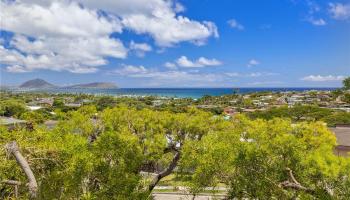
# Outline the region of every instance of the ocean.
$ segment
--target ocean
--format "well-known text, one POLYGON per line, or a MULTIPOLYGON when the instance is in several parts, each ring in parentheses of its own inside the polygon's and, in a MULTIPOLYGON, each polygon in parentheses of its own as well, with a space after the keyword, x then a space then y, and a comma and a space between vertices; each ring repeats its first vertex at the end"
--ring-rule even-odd
POLYGON ((104 95, 129 96, 157 96, 161 97, 182 98, 191 98, 195 99, 200 98, 206 95, 215 96, 237 93, 242 94, 258 92, 267 91, 277 92, 296 91, 300 92, 305 91, 315 90, 320 91, 325 91, 334 90, 338 88, 128 88, 106 89, 78 89, 58 88, 53 89, 38 90, 21 90, 21 92, 37 92, 60 93, 72 93, 77 94, 81 93, 85 94, 104 95))

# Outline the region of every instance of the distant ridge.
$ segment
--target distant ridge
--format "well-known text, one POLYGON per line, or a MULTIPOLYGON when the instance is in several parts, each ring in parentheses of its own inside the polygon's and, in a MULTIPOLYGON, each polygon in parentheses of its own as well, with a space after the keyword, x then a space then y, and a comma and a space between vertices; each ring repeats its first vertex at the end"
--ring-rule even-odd
POLYGON ((23 83, 18 87, 21 88, 32 89, 36 88, 41 89, 49 88, 53 88, 58 87, 42 79, 32 79, 34 80, 30 80, 23 83))
POLYGON ((45 89, 56 88, 60 88, 65 89, 63 88, 70 89, 111 89, 118 88, 116 84, 107 82, 96 82, 83 84, 79 84, 67 86, 62 87, 56 86, 42 79, 38 79, 40 78, 36 79, 35 79, 27 81, 23 83, 19 86, 19 88, 26 89, 45 89))
POLYGON ((80 89, 78 88, 95 89, 109 89, 118 88, 116 84, 107 82, 92 82, 94 83, 80 84, 74 85, 66 87, 67 88, 80 89))

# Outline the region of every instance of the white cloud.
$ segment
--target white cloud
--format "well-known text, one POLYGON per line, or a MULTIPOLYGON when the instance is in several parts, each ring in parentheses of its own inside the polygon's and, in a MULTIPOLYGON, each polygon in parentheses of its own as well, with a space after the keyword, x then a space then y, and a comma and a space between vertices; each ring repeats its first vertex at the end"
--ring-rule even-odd
POLYGON ((95 9, 101 9, 114 14, 120 17, 124 27, 132 30, 139 34, 148 34, 152 36, 158 45, 168 47, 180 42, 186 42, 186 41, 203 44, 210 36, 218 37, 217 28, 214 23, 205 21, 201 22, 195 21, 178 14, 185 9, 182 5, 175 1, 169 0, 165 1, 165 0, 107 0, 103 1, 97 0, 80 0, 80 2, 89 7, 95 9))
POLYGON ((145 67, 141 65, 139 66, 128 65, 122 64, 123 68, 114 70, 113 73, 113 74, 117 74, 127 76, 138 74, 146 74, 150 71, 149 70, 145 68, 145 67))
POLYGON ((200 57, 197 61, 197 63, 201 64, 199 65, 208 66, 217 66, 222 64, 222 62, 218 60, 214 59, 208 59, 204 57, 200 57))
POLYGON ((280 85, 284 83, 280 81, 259 81, 257 82, 248 83, 248 85, 259 86, 267 86, 276 85, 280 85))
MULTIPOLYGON (((118 58, 125 58, 127 50, 119 40, 115 39, 111 39, 107 37, 87 38, 80 37, 76 38, 57 37, 38 39, 31 41, 26 37, 22 35, 15 35, 10 43, 11 46, 16 49, 8 50, 1 46, 2 54, 8 58, 17 58, 12 60, 2 59, 0 63, 7 65, 17 65, 27 72, 42 69, 58 71, 69 71, 73 73, 89 73, 96 72, 98 66, 105 65, 108 61, 104 58, 107 56, 118 58), (23 54, 18 51, 27 53, 23 54)), ((11 72, 16 72, 15 70, 9 70, 11 72)))
POLYGON ((214 59, 210 59, 203 57, 201 57, 194 61, 189 60, 186 56, 182 56, 176 60, 177 65, 181 67, 187 67, 191 68, 196 67, 215 66, 221 65, 222 63, 221 61, 214 59))
POLYGON ((174 10, 176 13, 183 12, 185 11, 185 7, 180 3, 179 2, 175 2, 174 9, 174 10))
MULTIPOLYGON (((59 71, 69 71, 75 73, 87 73, 96 72, 100 66, 106 65, 109 57, 114 58, 126 58, 128 50, 120 40, 116 38, 114 33, 121 33, 127 29, 139 34, 146 34, 151 36, 160 47, 169 47, 181 42, 190 42, 202 45, 210 37, 219 37, 215 23, 205 21, 201 22, 193 20, 178 14, 185 9, 180 3, 170 0, 107 0, 103 1, 93 0, 66 0, 54 1, 34 0, 18 1, 0 1, 1 10, 0 14, 1 22, 1 29, 15 33, 15 36, 10 43, 14 50, 1 52, 8 58, 16 56, 16 60, 9 61, 1 59, 0 63, 4 64, 10 72, 29 71, 44 69, 59 71)), ((152 47, 145 43, 136 43, 132 41, 129 47, 137 56, 143 56, 145 52, 151 51, 152 47)))
POLYGON ((229 72, 224 74, 228 76, 229 77, 240 77, 244 78, 245 77, 250 78, 263 77, 268 76, 272 76, 279 75, 278 73, 266 72, 256 72, 245 74, 243 74, 235 72, 229 72))
POLYGON ((231 27, 238 30, 244 30, 244 26, 239 23, 238 22, 238 21, 234 19, 231 19, 226 22, 229 24, 230 28, 231 27))
POLYGON ((133 41, 131 41, 129 47, 130 50, 133 50, 138 57, 144 57, 146 51, 147 52, 152 51, 152 47, 146 43, 136 43, 133 41))
POLYGON ((149 82, 146 82, 148 86, 162 86, 160 87, 168 86, 172 86, 176 85, 177 87, 184 86, 204 86, 210 83, 215 84, 223 80, 223 74, 202 73, 195 71, 182 71, 174 70, 164 71, 160 71, 156 69, 148 69, 143 66, 139 66, 125 65, 122 69, 113 71, 110 75, 117 75, 132 78, 143 80, 144 83, 148 78, 153 80, 149 82))
POLYGON ((313 18, 314 17, 310 17, 306 19, 308 20, 307 21, 316 26, 323 26, 327 24, 325 20, 321 18, 317 19, 313 18))
POLYGON ((308 8, 308 13, 304 20, 312 24, 312 25, 319 26, 324 26, 328 23, 323 18, 319 17, 319 13, 321 12, 321 6, 313 0, 306 0, 305 2, 308 8))
POLYGON ((167 68, 172 69, 177 69, 177 67, 175 63, 169 62, 167 62, 163 65, 167 68))
POLYGON ((249 61, 247 65, 249 67, 255 66, 260 64, 260 62, 254 59, 253 59, 249 60, 249 61))
POLYGON ((28 72, 26 69, 21 66, 17 65, 11 65, 13 66, 9 66, 5 69, 9 72, 16 73, 23 73, 28 72))
POLYGON ((300 80, 309 81, 317 82, 332 81, 340 81, 344 79, 346 77, 342 76, 337 76, 329 75, 325 76, 317 75, 311 75, 304 77, 300 80))
POLYGON ((195 43, 202 44, 206 41, 207 38, 213 35, 218 37, 216 25, 210 22, 202 23, 195 21, 191 20, 187 17, 179 16, 176 17, 167 15, 163 16, 152 16, 152 17, 140 14, 134 14, 123 18, 122 22, 124 26, 133 30, 139 34, 150 34, 155 40, 158 45, 168 47, 172 46, 177 43, 185 41, 190 41, 195 43))
POLYGON ((331 15, 334 19, 343 20, 345 20, 350 18, 350 2, 349 4, 335 3, 329 3, 329 11, 331 15))
POLYGON ((0 3, 1 7, 0 18, 7 20, 2 20, 2 29, 11 31, 16 33, 20 33, 36 37, 57 37, 61 36, 70 37, 80 37, 103 36, 110 34, 112 32, 122 32, 122 27, 120 21, 116 18, 110 17, 101 17, 96 11, 83 8, 74 2, 69 3, 65 1, 52 2, 49 6, 45 7, 37 4, 23 3, 18 1, 14 2, 6 2, 1 1, 0 3))
POLYGON ((151 51, 152 49, 152 47, 146 43, 136 43, 133 41, 131 41, 130 44, 130 49, 135 50, 147 51, 151 51))
POLYGON ((40 5, 17 2, 1 2, 0 3, 3 9, 0 14, 0 18, 8 20, 2 20, 2 29, 17 33, 9 43, 14 50, 8 51, 1 45, 2 53, 9 57, 16 56, 16 60, 1 60, 1 63, 7 65, 8 72, 22 72, 43 69, 59 71, 65 70, 75 73, 89 73, 96 72, 98 66, 104 65, 108 62, 104 57, 125 58, 127 55, 127 50, 120 40, 111 38, 108 35, 113 32, 121 32, 121 24, 115 19, 108 16, 102 17, 95 11, 84 8, 73 2, 70 3, 65 1, 53 2, 45 7, 40 5), (27 36, 35 39, 29 40, 27 36))

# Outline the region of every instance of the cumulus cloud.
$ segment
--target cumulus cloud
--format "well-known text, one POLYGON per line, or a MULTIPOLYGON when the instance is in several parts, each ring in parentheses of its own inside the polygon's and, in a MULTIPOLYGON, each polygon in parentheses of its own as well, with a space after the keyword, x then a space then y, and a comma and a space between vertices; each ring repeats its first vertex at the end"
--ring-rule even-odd
POLYGON ((0 14, 0 18, 7 20, 2 20, 2 29, 16 33, 10 42, 12 50, 6 50, 4 46, 1 46, 2 53, 7 57, 16 57, 16 60, 1 60, 1 63, 7 65, 8 72, 28 72, 40 69, 45 69, 59 71, 65 70, 75 73, 89 73, 96 72, 98 66, 104 65, 108 62, 104 57, 125 58, 127 55, 127 50, 121 41, 117 39, 110 38, 109 34, 113 32, 121 32, 121 25, 119 21, 109 16, 100 16, 97 11, 85 9, 74 2, 53 2, 45 7, 40 5, 20 2, 5 2, 1 1, 2 12, 0 14))
POLYGON ((144 57, 146 51, 147 52, 152 51, 152 47, 146 43, 136 43, 133 41, 131 41, 129 47, 129 49, 134 51, 135 52, 137 56, 142 57, 144 57))
POLYGON ((225 78, 223 74, 211 73, 202 73, 198 71, 194 70, 187 71, 171 70, 161 71, 157 69, 153 68, 147 68, 141 65, 141 66, 126 65, 122 65, 122 69, 117 69, 110 73, 111 75, 115 75, 132 78, 143 80, 152 79, 147 86, 174 86, 174 84, 179 87, 180 86, 190 86, 188 85, 195 86, 206 85, 210 82, 211 83, 216 83, 221 81, 225 78))
POLYGON ((281 81, 259 81, 257 82, 248 83, 248 85, 257 86, 267 86, 276 85, 280 85, 284 83, 281 81))
POLYGON ((346 77, 342 76, 337 76, 329 75, 325 76, 319 75, 311 75, 304 77, 300 80, 309 81, 317 82, 332 81, 340 81, 344 79, 346 77))
POLYGON ((332 17, 332 18, 340 20, 345 20, 350 18, 350 3, 346 4, 338 3, 329 3, 329 11, 332 17))
POLYGON ((314 18, 314 17, 310 17, 306 19, 307 21, 316 26, 323 26, 327 24, 325 20, 321 18, 317 19, 314 18))
POLYGON ((244 26, 239 23, 238 22, 238 21, 234 19, 231 19, 226 22, 229 24, 230 28, 231 27, 238 30, 244 30, 244 26))
MULTIPOLYGON (((52 37, 42 38, 31 41, 26 36, 20 35, 15 35, 9 45, 15 49, 9 50, 0 45, 3 56, 15 58, 17 59, 11 60, 1 60, 1 63, 8 65, 17 65, 22 67, 23 71, 31 71, 41 69, 60 71, 64 70, 76 73, 89 73, 96 72, 98 66, 105 65, 108 61, 104 58, 107 56, 118 58, 125 58, 126 56, 127 50, 119 40, 106 37, 92 37, 88 38, 82 37, 75 38, 57 37, 52 37), (19 53, 21 52, 25 52, 25 54, 19 53)), ((11 70, 9 72, 15 72, 17 71, 11 70)))
MULTIPOLYGON (((76 73, 87 73, 96 72, 100 66, 108 64, 108 58, 115 58, 122 59, 127 57, 128 50, 115 33, 121 33, 125 30, 133 31, 134 33, 150 35, 161 48, 169 47, 181 42, 191 42, 197 44, 204 44, 209 37, 219 37, 215 23, 205 21, 201 22, 193 20, 178 14, 184 11, 184 7, 178 2, 170 0, 121 0, 117 1, 111 0, 100 1, 94 0, 69 0, 53 1, 33 0, 21 1, 0 1, 1 6, 0 18, 7 20, 2 20, 1 29, 15 34, 10 43, 11 51, 6 51, 5 46, 1 42, 2 53, 9 58, 16 58, 16 60, 1 60, 0 62, 5 65, 10 72, 22 72, 43 69, 62 71, 68 71, 76 73)), ((129 47, 130 51, 134 52, 139 56, 144 56, 145 52, 151 51, 152 47, 145 43, 136 43, 131 40, 129 47)))
POLYGON ((191 42, 202 44, 211 36, 218 37, 218 33, 216 25, 212 22, 205 21, 199 22, 178 14, 184 10, 184 7, 176 1, 158 0, 107 0, 103 1, 95 0, 80 0, 81 3, 91 8, 104 10, 120 17, 123 25, 126 28, 134 31, 140 34, 148 34, 152 36, 158 45, 168 47, 180 42, 190 41, 191 42))
POLYGON ((314 1, 312 0, 307 0, 305 2, 308 8, 308 13, 304 20, 312 24, 312 25, 319 26, 323 26, 327 25, 327 23, 324 18, 319 17, 321 10, 322 10, 320 5, 314 1))
POLYGON ((249 61, 247 65, 249 67, 251 67, 256 66, 260 64, 260 62, 254 59, 253 59, 249 60, 249 61))
POLYGON ((112 32, 121 32, 122 28, 120 21, 112 16, 104 17, 99 15, 96 11, 83 8, 74 2, 63 1, 53 2, 46 7, 37 4, 27 3, 23 3, 19 1, 12 2, 2 1, 0 3, 2 9, 0 15, 1 19, 7 19, 2 21, 2 29, 8 30, 16 33, 20 33, 36 37, 60 37, 58 36, 79 37, 104 36, 112 32))
POLYGON ((201 57, 194 61, 189 60, 186 56, 182 56, 176 60, 177 65, 180 67, 186 67, 191 68, 198 67, 213 66, 217 66, 222 64, 222 62, 216 59, 210 59, 203 57, 201 57))
POLYGON ((177 67, 175 63, 169 62, 167 62, 163 65, 167 68, 172 69, 177 69, 177 67))
POLYGON ((149 70, 145 68, 145 67, 141 65, 139 66, 127 65, 123 64, 121 69, 117 69, 112 72, 113 74, 117 74, 125 76, 127 76, 139 74, 146 74, 150 71, 149 70))
POLYGON ((272 76, 279 75, 278 73, 266 72, 256 72, 245 74, 243 74, 235 72, 228 72, 224 74, 228 76, 229 77, 239 77, 254 78, 259 77, 272 76))

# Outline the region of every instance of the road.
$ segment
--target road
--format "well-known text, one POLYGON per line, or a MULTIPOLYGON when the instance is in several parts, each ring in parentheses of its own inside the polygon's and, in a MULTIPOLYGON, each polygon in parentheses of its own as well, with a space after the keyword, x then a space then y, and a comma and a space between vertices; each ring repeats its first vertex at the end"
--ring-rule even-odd
MULTIPOLYGON (((153 193, 154 199, 157 200, 192 200, 193 196, 191 195, 186 194, 172 193, 153 193)), ((220 195, 215 196, 207 195, 197 195, 195 198, 195 200, 209 200, 224 199, 224 196, 220 195)))

